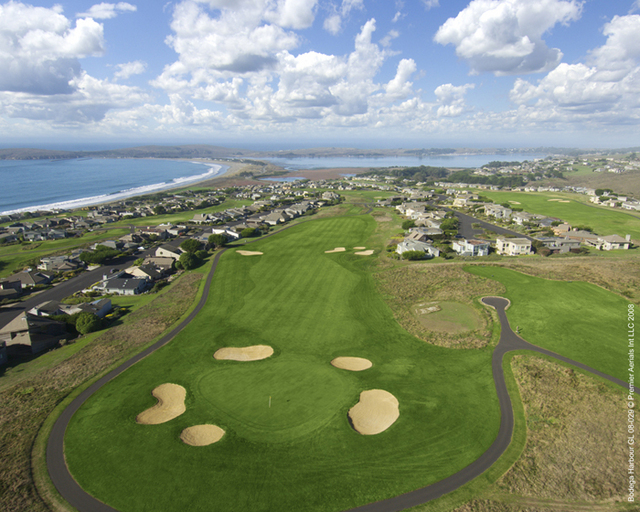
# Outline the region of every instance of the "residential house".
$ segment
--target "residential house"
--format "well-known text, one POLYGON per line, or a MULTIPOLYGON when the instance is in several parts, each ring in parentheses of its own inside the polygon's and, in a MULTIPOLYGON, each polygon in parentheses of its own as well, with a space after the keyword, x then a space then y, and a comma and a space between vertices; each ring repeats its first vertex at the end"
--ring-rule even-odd
POLYGON ((59 256, 43 257, 40 261, 40 263, 37 268, 38 270, 54 272, 64 272, 77 270, 82 266, 80 262, 66 255, 59 256))
POLYGON ((567 234, 571 229, 571 225, 567 223, 563 223, 556 226, 551 226, 551 228, 556 236, 558 236, 562 237, 567 235, 567 234))
POLYGON ((397 245, 396 252, 401 255, 405 252, 410 251, 421 251, 425 253, 425 257, 430 258, 439 256, 440 252, 437 248, 428 243, 410 239, 406 239, 397 245))
POLYGON ((136 295, 142 293, 147 288, 148 284, 147 280, 129 277, 115 277, 102 282, 100 286, 106 294, 131 295, 136 295))
POLYGON ((597 242, 598 236, 588 231, 580 230, 574 230, 576 229, 566 232, 566 237, 571 238, 569 239, 577 240, 583 243, 595 246, 597 242))
POLYGON ((485 204, 485 211, 486 215, 495 217, 499 219, 507 220, 512 216, 513 210, 498 204, 485 204))
POLYGON ((566 237, 540 237, 536 239, 544 244, 544 246, 550 249, 554 252, 561 253, 566 253, 574 249, 579 249, 580 245, 580 241, 566 237))
POLYGON ((496 250, 498 254, 510 256, 528 255, 531 254, 532 245, 531 240, 524 238, 512 238, 498 237, 496 241, 496 250))
POLYGON ((21 288, 23 289, 41 285, 45 285, 50 283, 52 279, 52 276, 43 272, 30 270, 25 270, 12 275, 5 279, 5 281, 15 282, 17 281, 21 283, 21 288))
POLYGON ((19 281, 0 281, 0 300, 8 300, 15 299, 21 295, 22 287, 22 283, 19 281))
POLYGON ((141 265, 151 265, 155 267, 160 270, 164 274, 170 272, 173 268, 175 262, 174 258, 166 257, 146 257, 141 265))
POLYGON ((616 234, 603 237, 597 237, 596 241, 590 240, 588 243, 596 248, 600 250, 604 250, 629 249, 630 243, 630 235, 626 235, 626 239, 616 234))
POLYGON ((490 243, 486 241, 471 239, 470 240, 464 239, 457 239, 452 242, 452 247, 456 253, 462 256, 470 256, 474 257, 481 256, 488 256, 490 248, 490 243))
POLYGON ((158 247, 155 252, 155 256, 162 258, 171 258, 174 260, 179 260, 180 256, 184 251, 177 246, 168 244, 165 244, 158 247))
POLYGON ((0 342, 4 342, 9 350, 14 349, 28 348, 31 353, 34 354, 41 352, 56 345, 63 339, 67 338, 68 334, 64 323, 51 320, 45 317, 39 317, 25 312, 21 314, 2 328, 0 330, 0 342))

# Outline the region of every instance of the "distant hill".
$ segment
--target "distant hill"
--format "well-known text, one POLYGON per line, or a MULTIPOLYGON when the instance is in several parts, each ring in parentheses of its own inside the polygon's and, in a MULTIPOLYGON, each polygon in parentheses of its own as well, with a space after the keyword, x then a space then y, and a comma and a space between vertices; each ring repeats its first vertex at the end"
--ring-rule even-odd
POLYGON ((231 158, 235 159, 250 158, 286 158, 309 157, 313 158, 332 157, 370 157, 368 158, 395 156, 420 157, 451 155, 502 155, 506 157, 515 154, 578 156, 596 153, 603 154, 623 153, 631 150, 612 150, 602 151, 565 148, 486 148, 482 149, 462 148, 381 149, 365 149, 328 147, 273 151, 258 151, 247 149, 234 149, 211 145, 179 145, 175 146, 149 145, 137 147, 99 151, 62 151, 41 149, 23 148, 0 149, 0 160, 23 160, 46 159, 51 160, 85 158, 159 158, 182 159, 204 158, 215 159, 231 158))

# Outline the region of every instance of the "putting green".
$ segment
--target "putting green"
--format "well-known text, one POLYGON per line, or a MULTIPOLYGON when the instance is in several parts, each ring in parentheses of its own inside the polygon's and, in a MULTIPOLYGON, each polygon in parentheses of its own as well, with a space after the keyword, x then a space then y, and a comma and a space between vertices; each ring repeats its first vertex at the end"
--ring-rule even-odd
POLYGON ((436 302, 420 303, 414 307, 414 311, 422 326, 427 329, 439 332, 456 333, 456 334, 473 330, 478 329, 482 326, 482 321, 478 313, 471 307, 462 303, 446 301, 438 301, 436 302))
POLYGON ((245 362, 222 365, 204 376, 198 383, 197 389, 201 395, 212 407, 212 417, 219 418, 240 436, 252 441, 279 442, 296 439, 324 426, 352 402, 357 394, 356 381, 328 363, 315 363, 299 356, 284 356, 263 363, 245 362))

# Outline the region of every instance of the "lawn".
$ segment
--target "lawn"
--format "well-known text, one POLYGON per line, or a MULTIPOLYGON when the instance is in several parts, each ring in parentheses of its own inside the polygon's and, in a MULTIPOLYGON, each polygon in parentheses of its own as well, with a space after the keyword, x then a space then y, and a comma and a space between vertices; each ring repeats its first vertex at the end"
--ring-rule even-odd
POLYGON ((376 287, 371 271, 375 256, 356 256, 353 247, 370 245, 377 224, 369 215, 315 220, 297 225, 272 237, 251 244, 251 250, 265 253, 260 256, 241 256, 232 248, 221 257, 207 304, 197 318, 170 343, 105 386, 74 417, 66 435, 65 454, 72 473, 85 490, 122 512, 146 510, 161 511, 340 511, 422 487, 451 475, 478 458, 493 442, 499 428, 499 413, 490 366, 491 348, 462 351, 433 346, 411 336, 399 326, 376 287), (399 399, 400 417, 386 432, 362 437, 350 427, 347 411, 358 402, 360 391, 383 388, 399 399), (150 390, 166 381, 186 387, 186 413, 161 425, 139 425, 134 418, 155 403, 150 390), (216 361, 212 354, 222 346, 271 345, 276 353, 260 362, 216 361), (183 445, 178 436, 185 427, 212 422, 227 431, 221 442, 205 447, 183 445), (352 373, 329 366, 336 356, 357 356, 372 360, 372 369, 352 373), (347 247, 345 252, 324 254, 335 247, 347 247))
POLYGON ((625 381, 628 379, 626 337, 626 324, 627 300, 598 286, 581 281, 558 281, 534 277, 500 267, 470 266, 465 269, 476 275, 501 282, 507 288, 504 296, 511 301, 511 306, 506 312, 512 328, 519 327, 521 335, 526 341, 588 365, 600 371, 625 381))
POLYGON ((486 191, 478 191, 483 195, 490 198, 496 203, 502 203, 513 201, 520 203, 514 205, 530 213, 560 218, 572 225, 588 225, 599 235, 605 235, 617 234, 624 237, 627 233, 631 235, 632 239, 640 240, 640 218, 620 210, 617 211, 600 207, 589 206, 580 201, 587 201, 586 196, 580 196, 578 201, 575 194, 502 192, 486 191), (548 201, 551 199, 570 200, 565 204, 558 201, 548 201))

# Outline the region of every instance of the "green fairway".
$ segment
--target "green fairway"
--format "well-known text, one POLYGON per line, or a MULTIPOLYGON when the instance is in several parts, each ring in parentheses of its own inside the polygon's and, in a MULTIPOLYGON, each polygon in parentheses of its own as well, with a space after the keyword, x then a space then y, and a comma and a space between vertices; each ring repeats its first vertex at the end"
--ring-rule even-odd
POLYGON ((472 463, 491 445, 498 432, 500 416, 490 364, 492 349, 459 351, 433 346, 411 336, 400 327, 377 290, 369 269, 374 258, 355 255, 354 247, 363 246, 379 251, 383 248, 371 241, 377 223, 368 215, 308 221, 249 246, 264 255, 242 256, 231 248, 221 257, 204 310, 169 344, 132 367, 93 396, 74 417, 66 433, 65 456, 72 473, 85 490, 120 511, 306 511, 339 511, 393 496, 439 481, 472 463), (347 412, 358 402, 361 391, 381 388, 397 397, 400 415, 389 429, 377 435, 361 436, 351 427, 347 412), (160 425, 137 425, 136 415, 157 403, 150 392, 162 383, 177 383, 186 389, 186 413, 160 425), (216 424, 227 432, 219 442, 206 447, 187 446, 179 438, 182 429, 206 423, 216 424), (214 360, 213 355, 221 347, 243 347, 253 345, 270 345, 275 351, 271 357, 257 361, 214 360), (374 367, 357 373, 332 367, 330 361, 337 356, 366 357, 374 367), (325 254, 336 247, 346 247, 344 252, 325 254))
POLYGON ((496 203, 502 203, 513 201, 521 204, 514 204, 526 212, 560 218, 572 225, 586 225, 591 227, 595 233, 603 236, 617 234, 624 237, 627 233, 631 235, 633 239, 640 240, 640 218, 635 214, 627 213, 621 210, 613 210, 591 206, 580 201, 588 201, 587 196, 577 196, 573 194, 546 193, 497 192, 484 190, 478 192, 491 199, 496 203), (567 202, 563 203, 556 200, 550 202, 550 199, 560 199, 567 202))
POLYGON ((571 282, 542 279, 499 267, 470 266, 464 269, 474 274, 499 281, 508 289, 504 296, 512 301, 507 313, 512 329, 520 328, 520 334, 526 341, 588 365, 600 371, 625 381, 628 379, 626 337, 626 324, 627 300, 595 285, 579 281, 571 282))

